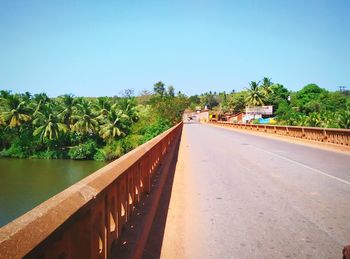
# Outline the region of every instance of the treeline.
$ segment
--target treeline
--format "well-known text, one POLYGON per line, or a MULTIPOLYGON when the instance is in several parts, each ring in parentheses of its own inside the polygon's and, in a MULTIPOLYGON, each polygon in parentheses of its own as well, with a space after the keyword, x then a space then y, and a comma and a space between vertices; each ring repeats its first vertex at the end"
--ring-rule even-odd
POLYGON ((27 158, 78 159, 111 160, 117 158, 141 144, 151 139, 181 120, 183 111, 189 105, 188 100, 182 93, 175 94, 175 89, 170 85, 167 90, 162 82, 158 82, 154 87, 154 93, 144 92, 141 96, 135 97, 132 90, 126 90, 122 96, 90 98, 86 97, 77 97, 67 94, 54 98, 50 98, 44 93, 32 95, 28 92, 21 94, 13 94, 9 91, 0 91, 0 156, 5 157, 27 158))
POLYGON ((239 92, 232 91, 231 93, 221 92, 209 92, 202 94, 189 97, 191 110, 195 110, 197 106, 202 107, 206 106, 220 113, 238 113, 244 111, 246 106, 251 106, 272 105, 274 110, 274 114, 277 124, 283 125, 321 127, 334 128, 350 128, 350 90, 328 91, 314 84, 309 84, 305 86, 299 91, 294 92, 287 89, 281 84, 272 82, 270 78, 264 77, 261 82, 254 81, 250 82, 248 87, 239 92))
POLYGON ((220 113, 229 113, 234 114, 244 111, 246 106, 272 105, 274 109, 274 114, 277 124, 286 125, 340 128, 350 128, 350 92, 345 90, 331 92, 312 84, 307 85, 299 91, 294 92, 287 89, 282 84, 274 83, 266 77, 260 82, 252 81, 247 88, 239 92, 209 92, 188 97, 180 92, 176 93, 173 86, 165 87, 164 83, 158 81, 153 88, 153 92, 145 91, 135 97, 132 90, 125 90, 123 96, 90 98, 86 97, 77 97, 67 94, 54 98, 50 98, 44 93, 32 95, 28 92, 20 94, 7 91, 0 91, 0 156, 4 157, 31 158, 53 158, 111 160, 117 158, 159 134, 181 120, 183 111, 187 108, 193 111, 206 107, 220 113))

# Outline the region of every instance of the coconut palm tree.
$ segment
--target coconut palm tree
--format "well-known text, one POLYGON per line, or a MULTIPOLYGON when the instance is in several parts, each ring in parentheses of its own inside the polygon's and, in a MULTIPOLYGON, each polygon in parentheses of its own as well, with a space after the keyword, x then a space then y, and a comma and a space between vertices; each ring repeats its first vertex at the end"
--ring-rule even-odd
POLYGON ((350 129, 350 109, 348 106, 347 109, 339 112, 337 115, 337 119, 338 125, 342 128, 350 129))
POLYGON ((311 113, 307 116, 305 120, 305 124, 308 126, 315 127, 322 127, 322 122, 323 124, 322 118, 320 113, 312 112, 314 113, 311 113))
POLYGON ((261 89, 262 87, 262 92, 267 96, 272 93, 273 93, 273 90, 271 86, 273 85, 273 84, 270 78, 266 77, 264 77, 262 82, 261 89))
POLYGON ((42 103, 43 100, 39 100, 39 102, 33 114, 33 123, 34 127, 36 127, 33 133, 34 137, 39 135, 42 142, 46 139, 53 140, 59 138, 60 133, 66 133, 68 129, 68 126, 64 124, 57 110, 57 103, 52 101, 48 102, 44 100, 45 103, 42 103))
POLYGON ((1 104, 0 109, 1 113, 0 116, 0 120, 4 124, 10 128, 14 128, 18 127, 23 123, 28 122, 32 119, 30 115, 31 111, 28 107, 26 102, 21 100, 19 95, 14 95, 8 94, 10 95, 5 95, 5 97, 1 97, 1 104))
POLYGON ((61 119, 69 128, 72 123, 72 117, 75 106, 75 100, 73 95, 69 94, 65 94, 65 95, 60 96, 60 100, 61 104, 60 107, 62 110, 58 115, 61 119))
POLYGON ((250 106, 259 106, 264 105, 265 96, 263 92, 261 90, 259 86, 259 83, 261 82, 252 81, 249 83, 250 87, 251 88, 247 88, 248 94, 248 96, 246 100, 246 104, 250 106))
POLYGON ((38 124, 42 125, 38 127, 34 130, 33 134, 34 136, 38 136, 39 134, 40 139, 43 143, 44 139, 54 140, 52 139, 58 139, 59 137, 60 132, 66 133, 68 129, 68 127, 63 123, 59 122, 59 118, 57 115, 50 113, 47 118, 43 113, 37 112, 36 114, 37 118, 33 121, 34 124, 38 124))
POLYGON ((36 103, 38 104, 40 103, 44 105, 45 104, 51 101, 51 100, 47 95, 46 93, 41 93, 37 94, 34 94, 33 98, 36 103))
POLYGON ((124 114, 122 110, 118 109, 116 104, 114 104, 108 112, 108 113, 104 120, 103 119, 103 124, 101 125, 99 133, 102 139, 107 142, 111 141, 116 138, 119 137, 125 136, 128 128, 128 123, 130 118, 125 114, 124 114))
POLYGON ((107 97, 98 97, 95 104, 94 103, 94 108, 96 111, 98 115, 97 119, 103 119, 106 115, 107 117, 108 112, 111 107, 111 103, 109 98, 107 97))
POLYGON ((126 98, 122 103, 121 108, 124 114, 125 114, 128 116, 130 124, 131 124, 138 121, 139 119, 138 109, 136 105, 136 99, 134 98, 126 98))
POLYGON ((98 132, 98 128, 99 124, 96 118, 96 114, 92 109, 92 103, 86 99, 82 99, 76 106, 76 110, 74 115, 72 117, 74 123, 72 127, 72 131, 80 133, 84 135, 88 134, 92 134, 98 132))

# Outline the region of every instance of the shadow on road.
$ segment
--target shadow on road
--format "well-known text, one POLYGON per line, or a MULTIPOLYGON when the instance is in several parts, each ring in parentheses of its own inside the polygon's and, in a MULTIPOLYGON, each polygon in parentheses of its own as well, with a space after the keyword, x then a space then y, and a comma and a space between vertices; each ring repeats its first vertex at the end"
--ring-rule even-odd
POLYGON ((172 155, 168 156, 165 161, 161 162, 160 169, 155 174, 152 181, 152 189, 151 193, 144 196, 139 204, 136 205, 133 214, 128 222, 124 227, 121 235, 117 243, 113 245, 111 258, 126 259, 142 256, 142 258, 160 258, 160 256, 165 228, 172 188, 178 156, 180 142, 180 138, 177 142, 172 155), (145 229, 149 226, 147 222, 153 206, 156 205, 155 215, 148 236, 143 235, 145 229), (164 180, 164 184, 159 197, 159 205, 154 204, 156 194, 160 187, 160 183, 163 173, 168 173, 167 174, 164 180), (142 251, 138 249, 141 249, 139 243, 145 244, 142 251), (168 167, 164 165, 168 163, 168 167), (164 170, 168 168, 167 172, 164 170))
POLYGON ((168 174, 168 178, 166 180, 164 188, 161 195, 160 202, 159 202, 155 218, 143 253, 143 258, 145 259, 152 258, 160 258, 161 251, 164 234, 166 222, 171 195, 173 184, 178 155, 179 149, 179 142, 176 147, 176 151, 174 156, 176 159, 171 163, 168 174))

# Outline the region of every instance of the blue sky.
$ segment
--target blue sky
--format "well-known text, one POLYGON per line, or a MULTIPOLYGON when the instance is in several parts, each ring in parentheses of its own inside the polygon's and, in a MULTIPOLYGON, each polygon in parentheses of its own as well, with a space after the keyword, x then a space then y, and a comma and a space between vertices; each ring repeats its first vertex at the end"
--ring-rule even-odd
POLYGON ((324 88, 337 91, 339 85, 350 87, 350 1, 299 0, 253 1, 209 1, 203 0, 151 1, 120 0, 112 1, 8 1, 0 0, 0 88, 20 92, 28 91, 32 93, 45 92, 52 96, 69 93, 79 96, 105 96, 118 95, 123 89, 132 88, 137 93, 144 89, 152 90, 153 84, 161 79, 167 85, 171 85, 188 95, 198 94, 207 91, 230 91, 234 89, 238 91, 248 86, 249 81, 262 79, 265 75, 293 90, 298 90, 308 83, 315 83, 324 88))

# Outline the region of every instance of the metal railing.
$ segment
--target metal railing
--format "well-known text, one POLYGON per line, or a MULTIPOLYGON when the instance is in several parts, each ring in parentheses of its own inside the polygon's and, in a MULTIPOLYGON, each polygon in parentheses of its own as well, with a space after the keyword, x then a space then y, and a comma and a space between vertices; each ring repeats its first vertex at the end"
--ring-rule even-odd
POLYGON ((209 123, 223 126, 241 129, 247 130, 264 132, 278 135, 287 136, 315 141, 335 144, 345 146, 350 146, 350 129, 321 128, 313 127, 284 126, 279 125, 245 124, 235 123, 220 121, 213 121, 209 123))
POLYGON ((63 191, 0 229, 0 258, 110 258, 112 246, 118 241, 124 226, 131 216, 136 205, 145 194, 150 192, 152 177, 169 149, 174 147, 180 138, 183 124, 179 124, 99 170, 63 191))

